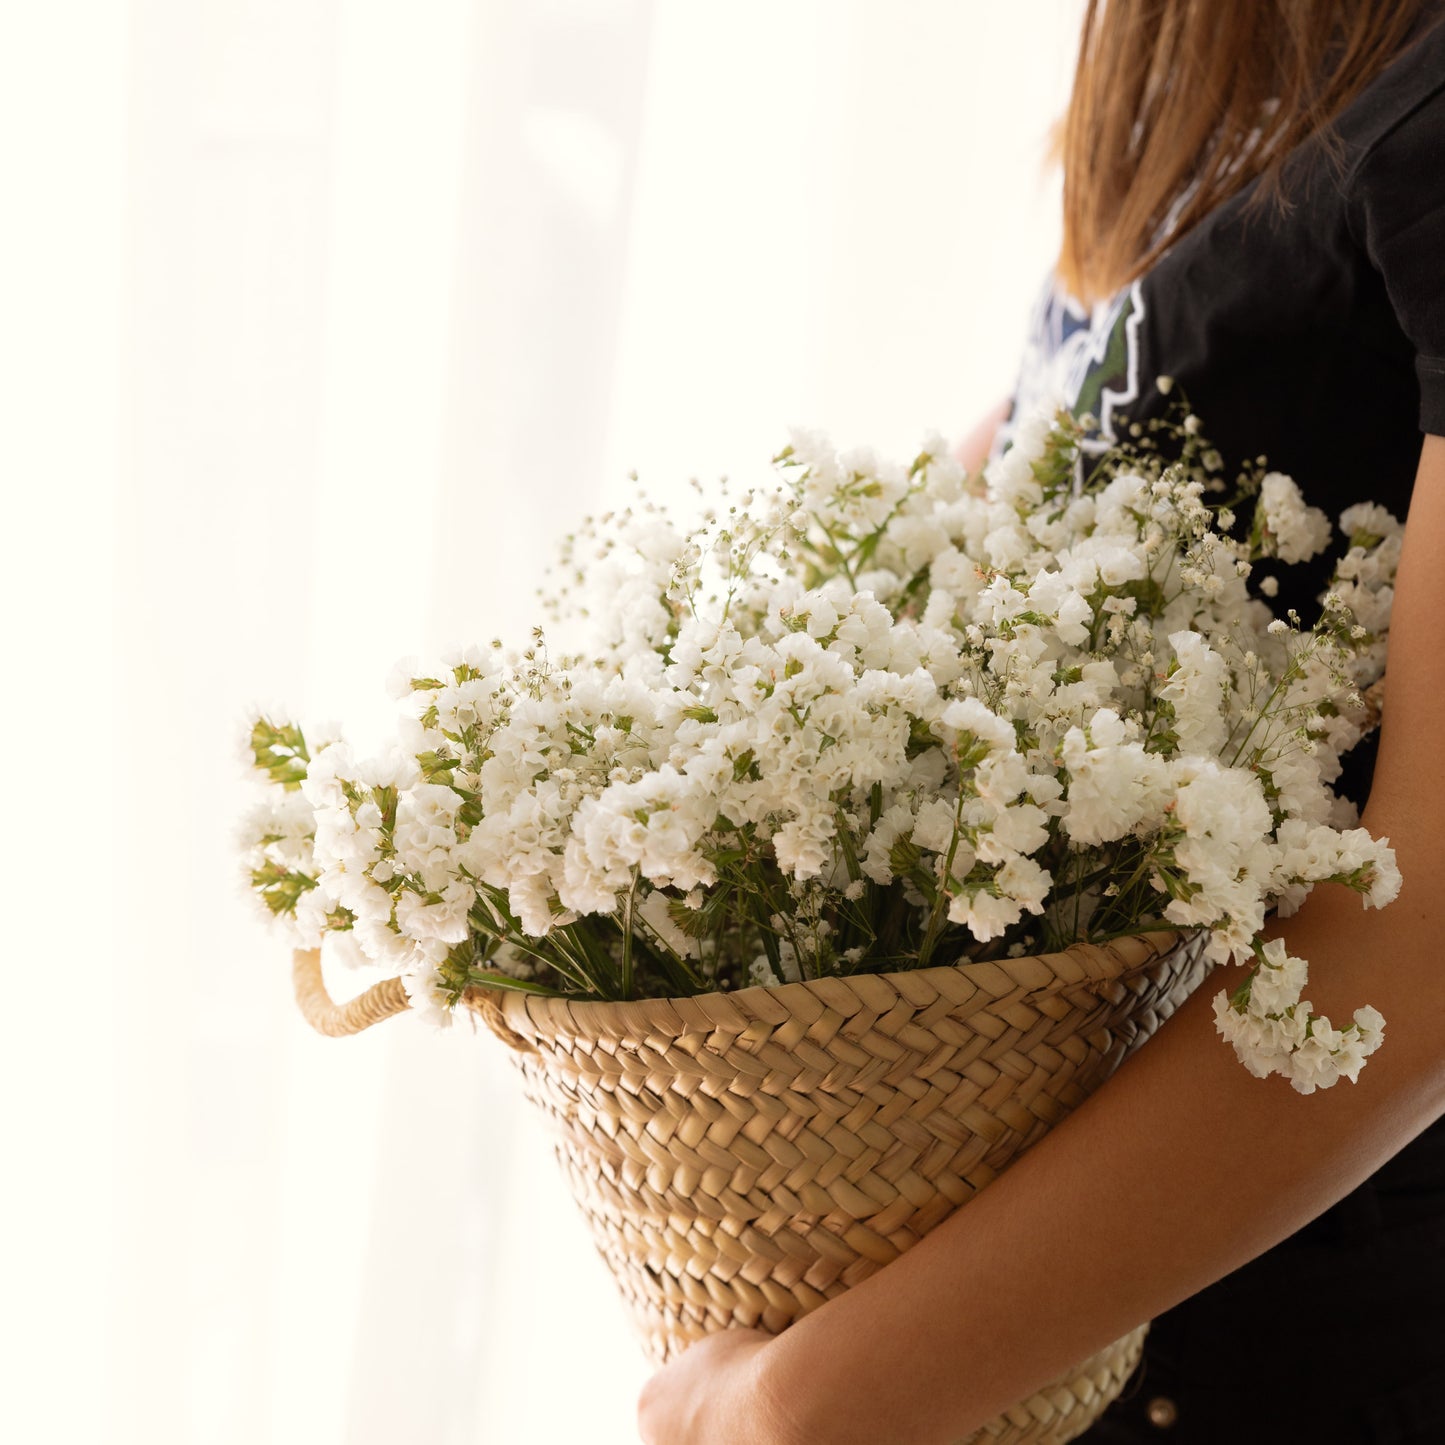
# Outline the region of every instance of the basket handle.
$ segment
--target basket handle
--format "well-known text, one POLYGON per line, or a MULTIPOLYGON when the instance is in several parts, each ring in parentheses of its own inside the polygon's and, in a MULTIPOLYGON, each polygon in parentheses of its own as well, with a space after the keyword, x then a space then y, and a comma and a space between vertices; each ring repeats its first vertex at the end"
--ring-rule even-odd
MULTIPOLYGON (((293 982, 296 1001, 305 1018, 317 1032, 330 1037, 343 1037, 359 1033, 390 1017, 409 1010, 410 1003, 400 978, 393 977, 380 981, 352 1000, 340 1005, 331 999, 323 978, 319 949, 293 951, 293 982)), ((500 1039, 517 1052, 536 1053, 536 1046, 510 1027, 493 989, 474 987, 467 989, 466 1001, 500 1039)))
POLYGON ((293 982, 296 1001, 307 1022, 320 1033, 332 1037, 342 1037, 359 1033, 389 1017, 407 1010, 411 1006, 400 978, 389 978, 378 982, 357 997, 343 1004, 338 1004, 330 997, 322 976, 320 949, 293 951, 293 982))

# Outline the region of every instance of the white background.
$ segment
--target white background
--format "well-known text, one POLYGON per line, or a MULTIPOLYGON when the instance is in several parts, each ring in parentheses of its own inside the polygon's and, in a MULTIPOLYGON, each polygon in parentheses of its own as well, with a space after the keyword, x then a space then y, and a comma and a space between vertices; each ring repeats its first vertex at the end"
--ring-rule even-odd
POLYGON ((234 1445, 628 1442, 644 1363, 498 1044, 463 1027, 437 1037, 407 1018, 345 1043, 312 1037, 290 1004, 286 953, 240 898, 231 832, 245 801, 234 746, 247 702, 278 700, 308 720, 340 719, 363 746, 388 727, 384 676, 400 655, 526 631, 547 557, 570 519, 625 495, 630 467, 661 497, 688 479, 763 467, 795 421, 902 455, 930 428, 960 434, 1008 388, 1030 302, 1057 248, 1057 179, 1045 171, 1046 136, 1068 90, 1078 0, 413 0, 6 0, 0 8, 0 423, 4 509, 5 942, 0 1432, 14 1442, 234 1445))

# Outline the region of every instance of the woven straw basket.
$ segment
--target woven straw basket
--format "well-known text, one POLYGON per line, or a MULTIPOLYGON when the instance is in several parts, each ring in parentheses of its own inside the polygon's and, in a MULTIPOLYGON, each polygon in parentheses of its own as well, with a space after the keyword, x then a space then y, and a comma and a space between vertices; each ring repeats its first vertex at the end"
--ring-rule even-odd
MULTIPOLYGON (((550 1118, 562 1167, 654 1361, 661 1363, 706 1333, 737 1324, 776 1332, 894 1259, 976 1193, 1098 1086, 1187 996, 1203 977, 1202 938, 1162 932, 1040 956, 808 982, 681 999, 589 1003, 473 988, 464 999, 513 1050, 529 1096, 550 1118)), ((975 1441, 1064 1442, 1083 1432, 1114 1398, 1137 1363, 1147 1325, 1141 1326, 970 1437, 975 1441)), ((393 979, 344 1007, 329 1004, 314 953, 297 955, 297 993, 307 1017, 326 1033, 354 1032, 407 1005, 393 979)))

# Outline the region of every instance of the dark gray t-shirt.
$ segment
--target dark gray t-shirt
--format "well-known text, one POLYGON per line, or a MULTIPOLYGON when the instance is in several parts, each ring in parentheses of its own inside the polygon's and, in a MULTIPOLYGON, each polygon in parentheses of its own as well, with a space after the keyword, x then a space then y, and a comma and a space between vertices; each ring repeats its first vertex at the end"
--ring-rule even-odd
MULTIPOLYGON (((1404 521, 1418 465, 1422 432, 1445 435, 1445 23, 1434 22, 1346 108, 1336 122, 1333 158, 1312 142, 1292 154, 1283 175, 1287 209, 1248 205, 1255 187, 1246 188, 1179 239, 1149 271, 1103 302, 1086 308, 1049 283, 1032 315, 1015 393, 1015 415, 1045 402, 1097 418, 1099 448, 1185 397, 1230 468, 1262 455, 1298 482, 1308 500, 1332 518, 1357 501, 1377 501, 1404 521), (1161 375, 1175 383, 1167 398, 1157 387, 1161 375)), ((1277 577, 1276 612, 1294 606, 1309 625, 1333 564, 1335 550, 1303 565, 1259 564, 1253 578, 1277 577)), ((1375 738, 1349 756, 1337 789, 1363 806, 1373 769, 1375 738)))
MULTIPOLYGON (((1284 168, 1287 211, 1250 206, 1251 185, 1179 239, 1150 271, 1106 301, 1087 309, 1049 285, 1034 312, 1017 385, 1016 410, 1048 399, 1099 419, 1101 438, 1117 437, 1128 423, 1161 414, 1168 404, 1155 385, 1160 375, 1173 378, 1228 463, 1267 455, 1270 465, 1295 477, 1310 501, 1334 517, 1352 502, 1374 499, 1404 520, 1424 432, 1445 434, 1445 25, 1434 24, 1359 95, 1336 121, 1339 148, 1333 165, 1315 142, 1299 148, 1284 168)), ((1310 575, 1296 583, 1297 590, 1317 592, 1324 578, 1310 575)))

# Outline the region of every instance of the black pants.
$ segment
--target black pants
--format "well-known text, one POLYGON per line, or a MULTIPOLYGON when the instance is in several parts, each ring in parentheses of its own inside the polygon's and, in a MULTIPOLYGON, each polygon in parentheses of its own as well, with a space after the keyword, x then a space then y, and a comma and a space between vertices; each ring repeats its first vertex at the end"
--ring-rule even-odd
POLYGON ((1445 1123, 1442 1119, 1334 1208, 1271 1251, 1162 1316, 1151 1329, 1142 1364, 1115 1405, 1080 1441, 1090 1445, 1336 1445, 1445 1445, 1445 1123))

